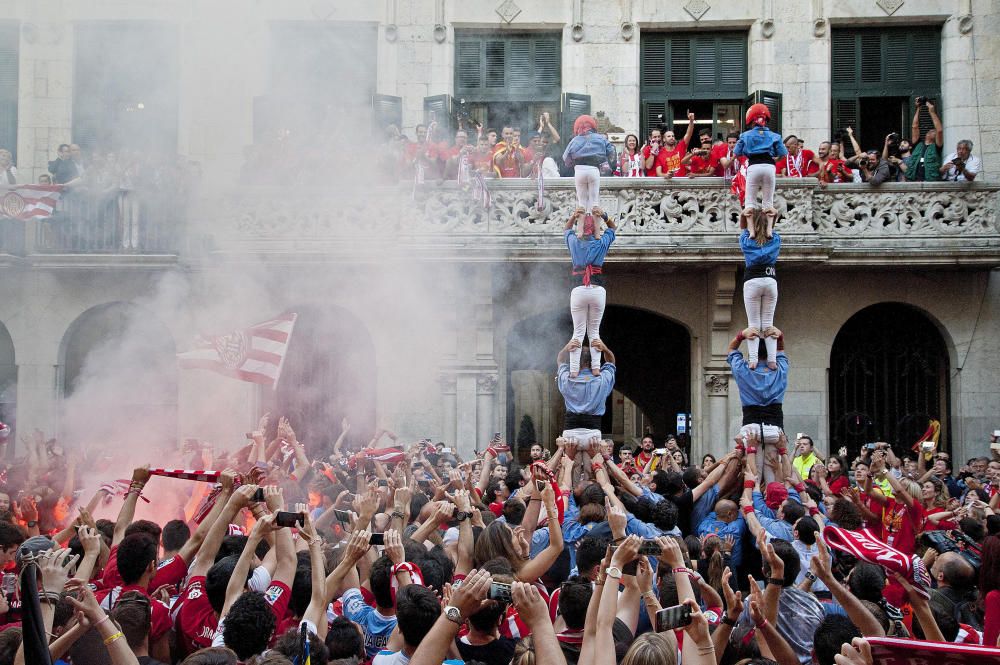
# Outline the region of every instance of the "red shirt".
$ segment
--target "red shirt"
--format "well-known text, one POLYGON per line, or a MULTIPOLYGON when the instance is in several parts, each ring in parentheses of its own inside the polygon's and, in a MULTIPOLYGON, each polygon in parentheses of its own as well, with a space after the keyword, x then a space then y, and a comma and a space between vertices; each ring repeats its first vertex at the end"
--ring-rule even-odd
POLYGON ((179 635, 179 641, 182 657, 200 649, 210 647, 218 625, 218 619, 208 599, 205 586, 206 576, 197 576, 190 579, 182 595, 177 601, 180 605, 176 618, 176 628, 179 635))
POLYGON ((279 623, 284 619, 287 613, 290 600, 290 589, 285 583, 278 581, 274 581, 263 594, 266 600, 279 623))
POLYGON ((780 158, 776 163, 776 169, 778 174, 788 177, 802 177, 811 176, 817 173, 819 169, 818 165, 813 160, 815 156, 812 151, 805 149, 801 149, 798 154, 794 157, 790 155, 780 158))
POLYGON ((130 592, 138 592, 150 599, 151 609, 151 624, 149 636, 150 645, 155 642, 169 631, 172 626, 172 622, 169 615, 169 608, 158 600, 150 598, 146 589, 138 585, 127 585, 113 588, 97 597, 103 608, 108 609, 116 605, 122 594, 130 592))
POLYGON ((653 452, 640 451, 640 452, 633 456, 636 462, 636 467, 640 472, 644 470, 646 466, 653 457, 653 452))
MULTIPOLYGON (((722 166, 721 161, 724 158, 732 160, 732 156, 730 147, 726 142, 718 145, 713 146, 709 156, 709 164, 713 169, 712 175, 719 177, 724 177, 726 169, 722 166)), ((731 163, 729 168, 731 176, 735 174, 735 166, 731 163)))
MULTIPOLYGON (((652 147, 648 144, 642 147, 642 152, 644 163, 649 159, 652 153, 652 147)), ((653 177, 656 175, 655 170, 656 166, 656 162, 655 158, 650 168, 645 170, 645 175, 648 177, 653 177)), ((661 151, 663 146, 660 146, 661 151)))
POLYGON ((833 479, 828 479, 827 484, 832 495, 839 497, 842 490, 850 486, 850 483, 848 479, 845 475, 841 475, 833 479))
POLYGON ((688 165, 685 169, 685 173, 696 173, 700 175, 704 175, 705 170, 711 167, 711 155, 704 157, 697 155, 692 155, 688 165))
MULTIPOLYGON (((882 541, 909 556, 915 553, 916 545, 916 535, 921 531, 926 514, 919 502, 915 500, 912 507, 908 507, 905 503, 894 498, 887 498, 886 503, 874 512, 882 517, 876 533, 882 541)), ((876 503, 875 508, 880 507, 876 503)))
MULTIPOLYGON (((955 522, 950 520, 942 520, 935 522, 927 519, 924 526, 924 531, 957 529, 959 525, 955 522)), ((925 510, 926 517, 928 516, 944 512, 948 512, 946 508, 937 507, 933 507, 925 510)))
POLYGON ((671 171, 676 170, 675 176, 681 176, 686 174, 686 170, 681 164, 681 159, 687 154, 687 143, 683 140, 679 140, 672 150, 667 147, 662 145, 654 163, 654 173, 656 173, 656 167, 659 167, 661 175, 665 175, 671 171))
POLYGON ((499 178, 520 178, 520 164, 513 154, 506 154, 506 144, 498 143, 497 148, 494 152, 494 157, 493 162, 495 170, 499 178))
POLYGON ((853 178, 851 177, 852 171, 843 159, 834 159, 830 158, 827 162, 824 168, 829 182, 842 183, 853 182, 853 178), (841 175, 841 167, 843 167, 843 175, 841 175))

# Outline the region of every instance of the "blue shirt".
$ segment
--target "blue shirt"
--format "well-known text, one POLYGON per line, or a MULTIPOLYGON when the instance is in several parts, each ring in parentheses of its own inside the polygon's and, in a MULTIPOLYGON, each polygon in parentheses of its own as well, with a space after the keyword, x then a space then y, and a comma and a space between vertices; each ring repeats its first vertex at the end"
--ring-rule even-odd
POLYGON ((692 505, 690 527, 691 531, 695 531, 705 518, 713 509, 718 498, 719 490, 718 485, 713 485, 692 505))
POLYGON ((732 536, 734 540, 731 556, 731 563, 734 568, 742 563, 742 541, 747 529, 742 513, 738 513, 738 518, 729 524, 718 519, 714 510, 702 521, 697 530, 697 535, 716 534, 721 538, 732 536))
POLYGON ((604 416, 606 400, 614 388, 616 368, 614 364, 603 363, 599 377, 583 371, 575 378, 570 377, 569 366, 566 362, 559 365, 557 376, 557 386, 564 399, 567 412, 580 414, 604 416))
POLYGON ((789 365, 784 351, 778 351, 776 355, 777 370, 770 370, 762 363, 752 371, 747 365, 741 352, 735 349, 729 353, 727 359, 739 389, 741 404, 745 406, 764 406, 782 403, 787 386, 789 365))
POLYGON ((750 238, 748 230, 744 229, 740 236, 740 245, 744 255, 746 267, 758 265, 771 265, 776 263, 779 255, 781 240, 779 234, 775 232, 770 240, 762 246, 757 244, 756 240, 750 238))
POLYGON ((775 159, 786 156, 788 152, 782 141, 781 136, 766 127, 755 127, 743 132, 733 150, 734 155, 741 156, 760 155, 769 154, 775 159))
POLYGON ((602 266, 609 250, 611 244, 615 238, 615 230, 609 227, 599 239, 595 239, 591 236, 581 240, 575 234, 574 229, 566 229, 565 234, 565 240, 570 253, 574 268, 582 269, 589 265, 602 266))
POLYGON ((580 135, 574 136, 569 143, 564 151, 563 160, 566 165, 570 167, 583 160, 592 161, 598 160, 612 163, 616 162, 616 149, 603 135, 592 130, 580 135))
POLYGON ((368 658, 372 658, 385 647, 391 634, 397 623, 396 616, 386 617, 382 615, 364 601, 360 590, 353 588, 345 592, 342 597, 343 613, 345 617, 361 626, 365 637, 365 647, 368 658))

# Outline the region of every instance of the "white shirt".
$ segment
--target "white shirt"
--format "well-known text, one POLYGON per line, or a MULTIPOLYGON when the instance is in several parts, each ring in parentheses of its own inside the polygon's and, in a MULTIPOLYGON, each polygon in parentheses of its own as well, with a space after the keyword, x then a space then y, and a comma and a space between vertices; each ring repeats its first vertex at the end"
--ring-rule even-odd
MULTIPOLYGON (((982 170, 982 163, 980 158, 970 154, 969 158, 966 160, 965 171, 976 176, 982 170)), ((968 181, 963 173, 957 173, 953 164, 944 175, 944 180, 949 181, 953 181, 964 182, 968 181)), ((957 152, 952 152, 944 159, 944 163, 949 163, 958 157, 957 152)))

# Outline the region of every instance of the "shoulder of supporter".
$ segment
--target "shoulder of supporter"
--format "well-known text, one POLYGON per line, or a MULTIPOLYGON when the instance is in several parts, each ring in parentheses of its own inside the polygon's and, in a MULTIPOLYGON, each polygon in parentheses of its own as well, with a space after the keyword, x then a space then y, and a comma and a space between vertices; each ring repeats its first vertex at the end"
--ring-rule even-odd
POLYGON ((360 590, 355 587, 346 591, 341 598, 344 615, 350 620, 355 621, 371 613, 372 609, 364 600, 360 590))

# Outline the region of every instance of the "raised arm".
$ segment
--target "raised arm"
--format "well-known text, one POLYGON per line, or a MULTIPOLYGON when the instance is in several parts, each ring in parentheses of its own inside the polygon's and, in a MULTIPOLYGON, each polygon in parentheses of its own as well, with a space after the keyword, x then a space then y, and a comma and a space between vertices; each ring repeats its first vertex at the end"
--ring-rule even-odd
POLYGON ((831 570, 831 559, 829 547, 819 532, 816 540, 817 552, 810 562, 810 569, 829 589, 833 597, 843 608, 848 616, 865 637, 881 637, 885 635, 883 628, 876 618, 869 612, 860 599, 855 596, 836 579, 831 570))
POLYGON ((604 356, 604 362, 612 364, 616 364, 614 354, 606 345, 602 340, 597 339, 592 341, 591 344, 592 348, 602 352, 604 356))
POLYGON ((915 110, 913 118, 911 122, 911 146, 916 147, 920 141, 921 137, 920 132, 920 112, 921 108, 919 105, 915 105, 915 110))
POLYGON ((940 150, 944 145, 943 136, 943 127, 940 119, 936 111, 935 105, 929 100, 926 103, 927 109, 932 121, 935 131, 935 143, 940 150))
POLYGON ((549 536, 549 545, 535 557, 527 562, 517 573, 517 577, 520 581, 533 582, 540 577, 555 563, 562 551, 564 545, 555 496, 551 484, 546 484, 541 494, 548 520, 549 536))
POLYGON ((299 531, 299 536, 307 542, 309 548, 312 584, 310 602, 304 613, 302 618, 309 621, 316 626, 318 636, 321 640, 325 639, 328 628, 328 623, 326 619, 326 609, 329 602, 325 593, 325 560, 322 549, 323 541, 319 536, 313 524, 308 509, 303 512, 303 523, 299 531))
POLYGON ((683 140, 687 147, 690 143, 694 134, 695 114, 688 109, 687 114, 688 124, 683 140))
POLYGON ((130 487, 118 516, 115 526, 112 541, 112 546, 118 545, 124 537, 126 529, 133 519, 137 502, 144 487, 150 478, 149 465, 134 469, 130 487))
POLYGON ((581 348, 582 344, 580 340, 572 339, 560 350, 557 356, 557 366, 568 363, 570 351, 577 348, 581 348))
POLYGON ((850 125, 844 129, 847 133, 854 151, 856 157, 862 153, 861 147, 856 138, 852 127, 850 125))

